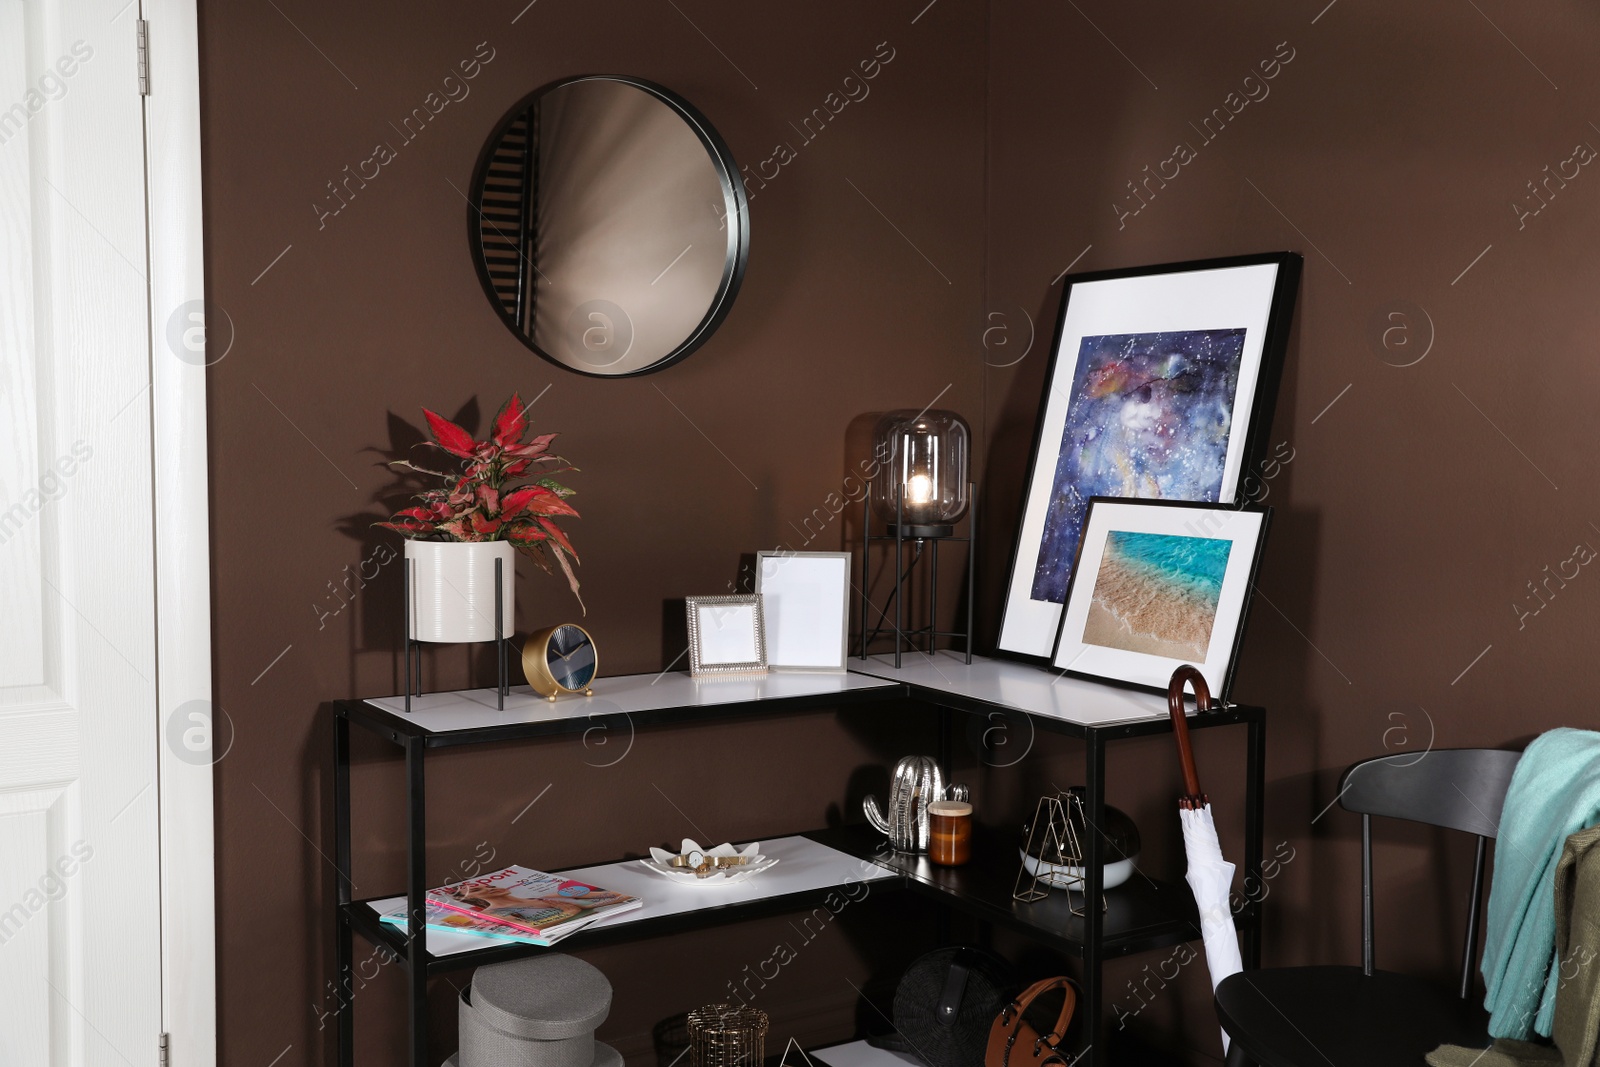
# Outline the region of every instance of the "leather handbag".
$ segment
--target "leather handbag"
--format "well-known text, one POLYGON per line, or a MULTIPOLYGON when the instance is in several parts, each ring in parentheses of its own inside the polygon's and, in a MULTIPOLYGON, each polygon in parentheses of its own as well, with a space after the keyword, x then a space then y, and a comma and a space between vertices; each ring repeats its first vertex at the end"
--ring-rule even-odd
POLYGON ((1076 991, 1067 977, 1042 979, 1030 986, 1001 1009, 990 1030, 985 1056, 985 1067, 1042 1067, 1053 1064, 1067 1067, 1068 1062, 1058 1048, 1066 1033, 1076 1006, 1076 991), (1063 1000, 1057 1019, 1049 1031, 1042 1035, 1026 1020, 1025 1013, 1042 994, 1061 989, 1063 1000))

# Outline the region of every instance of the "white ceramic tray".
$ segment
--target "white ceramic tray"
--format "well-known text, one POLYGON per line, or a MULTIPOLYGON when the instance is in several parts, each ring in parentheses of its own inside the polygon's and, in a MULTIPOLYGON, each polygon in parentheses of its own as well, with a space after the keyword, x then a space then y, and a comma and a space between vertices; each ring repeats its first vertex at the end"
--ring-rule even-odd
POLYGON ((760 842, 751 843, 741 848, 725 843, 709 849, 704 849, 692 839, 684 839, 678 856, 700 851, 708 856, 721 858, 744 857, 746 862, 742 865, 725 868, 701 878, 693 869, 671 866, 676 854, 654 847, 650 847, 651 858, 637 861, 647 869, 680 884, 703 887, 725 886, 745 881, 777 864, 778 858, 765 856, 760 853, 760 842))

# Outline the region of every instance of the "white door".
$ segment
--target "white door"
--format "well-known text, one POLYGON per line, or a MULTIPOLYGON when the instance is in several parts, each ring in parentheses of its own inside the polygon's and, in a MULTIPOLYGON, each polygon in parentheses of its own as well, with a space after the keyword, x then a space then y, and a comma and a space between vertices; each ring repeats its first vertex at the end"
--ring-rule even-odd
POLYGON ((162 968, 156 651, 151 366, 143 117, 135 45, 138 4, 122 0, 0 0, 0 619, 0 1067, 155 1065, 162 1017, 162 968))

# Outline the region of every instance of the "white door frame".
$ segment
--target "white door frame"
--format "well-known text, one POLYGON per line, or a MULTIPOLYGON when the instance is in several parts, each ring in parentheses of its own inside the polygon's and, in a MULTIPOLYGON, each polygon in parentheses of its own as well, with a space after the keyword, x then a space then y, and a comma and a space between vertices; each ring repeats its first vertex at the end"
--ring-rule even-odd
MULTIPOLYGON (((212 709, 211 628, 205 366, 226 354, 212 349, 203 358, 185 359, 172 349, 169 321, 205 311, 197 0, 141 0, 142 17, 150 24, 149 96, 144 99, 151 325, 151 405, 154 453, 157 698, 162 739, 159 762, 162 893, 162 1013, 172 1067, 214 1067, 217 1062, 215 880, 212 765, 227 749, 195 759, 196 748, 230 744, 233 735, 222 709, 212 709), (197 707, 209 718, 193 719, 197 707)), ((204 322, 219 330, 221 345, 231 342, 231 325, 204 322)))

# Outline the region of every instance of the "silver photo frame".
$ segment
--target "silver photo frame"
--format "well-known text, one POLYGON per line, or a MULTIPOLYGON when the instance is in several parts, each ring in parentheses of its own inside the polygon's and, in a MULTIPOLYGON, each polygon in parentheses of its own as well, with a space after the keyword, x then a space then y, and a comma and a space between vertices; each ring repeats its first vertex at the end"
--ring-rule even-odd
POLYGON ((691 676, 764 673, 768 670, 765 646, 765 632, 762 599, 758 594, 686 597, 691 676))
POLYGON ((758 551, 755 590, 762 597, 768 666, 773 670, 840 673, 846 671, 852 560, 850 552, 814 552, 758 551))

